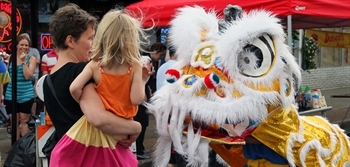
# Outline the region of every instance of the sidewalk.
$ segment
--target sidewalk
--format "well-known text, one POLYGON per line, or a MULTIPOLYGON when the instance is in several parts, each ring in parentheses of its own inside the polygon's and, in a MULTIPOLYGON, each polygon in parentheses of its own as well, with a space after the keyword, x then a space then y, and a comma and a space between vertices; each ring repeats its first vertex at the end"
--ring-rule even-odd
POLYGON ((6 128, 7 127, 0 127, 0 156, 1 158, 0 163, 0 167, 2 167, 3 164, 7 156, 7 152, 10 150, 11 146, 11 141, 10 134, 7 133, 6 128))
POLYGON ((350 106, 350 98, 334 98, 330 96, 337 95, 341 95, 350 94, 350 87, 344 87, 346 88, 341 88, 325 90, 322 90, 322 95, 325 96, 327 105, 330 106, 334 107, 333 108, 332 110, 327 112, 327 118, 330 122, 335 123, 341 123, 342 119, 346 119, 348 123, 350 120, 350 110, 349 112, 345 118, 343 117, 347 114, 346 113, 350 106))
MULTIPOLYGON (((348 108, 350 105, 350 98, 331 98, 332 95, 350 94, 350 86, 345 88, 332 89, 326 90, 322 90, 322 95, 325 96, 326 100, 328 106, 332 106, 334 108, 333 109, 327 112, 327 118, 330 122, 335 123, 340 123, 344 117, 348 108)), ((144 143, 145 147, 149 149, 150 153, 147 155, 151 155, 154 150, 153 146, 155 145, 158 135, 157 137, 155 126, 155 120, 153 115, 150 115, 150 120, 149 125, 147 129, 144 143)), ((11 145, 11 141, 7 132, 6 133, 6 128, 0 128, 0 152, 2 157, 1 157, 3 161, 7 158, 7 153, 10 149, 11 145)), ((139 162, 139 166, 142 167, 150 167, 153 160, 149 159, 147 160, 140 160, 139 162)), ((345 119, 347 123, 350 122, 350 112, 347 117, 345 119)), ((347 130, 350 130, 350 126, 348 126, 347 130)))

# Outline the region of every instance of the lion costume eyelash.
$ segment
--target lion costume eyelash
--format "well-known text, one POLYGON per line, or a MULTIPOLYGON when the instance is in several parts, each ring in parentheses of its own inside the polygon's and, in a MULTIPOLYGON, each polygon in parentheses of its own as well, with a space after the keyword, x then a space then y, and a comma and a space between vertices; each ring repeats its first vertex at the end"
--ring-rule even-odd
MULTIPOLYGON (((241 11, 240 7, 230 5, 225 12, 233 14, 224 21, 217 18, 216 13, 212 11, 206 12, 203 8, 196 6, 180 8, 171 23, 171 32, 169 36, 178 56, 178 61, 166 74, 166 78, 169 83, 155 93, 147 107, 155 115, 159 137, 156 147, 155 156, 155 166, 165 166, 168 162, 172 144, 177 152, 185 157, 189 166, 208 166, 208 160, 209 144, 227 145, 244 144, 245 137, 251 135, 278 154, 284 157, 290 166, 350 166, 350 150, 349 139, 337 125, 333 125, 323 118, 317 116, 311 117, 299 116, 294 103, 294 78, 300 81, 301 75, 299 67, 285 42, 285 35, 279 20, 270 12, 262 10, 255 10, 248 12, 241 11)), ((230 159, 230 149, 213 147, 228 165, 234 166, 235 162, 230 159)), ((247 159, 248 164, 256 164, 255 160, 247 159)))

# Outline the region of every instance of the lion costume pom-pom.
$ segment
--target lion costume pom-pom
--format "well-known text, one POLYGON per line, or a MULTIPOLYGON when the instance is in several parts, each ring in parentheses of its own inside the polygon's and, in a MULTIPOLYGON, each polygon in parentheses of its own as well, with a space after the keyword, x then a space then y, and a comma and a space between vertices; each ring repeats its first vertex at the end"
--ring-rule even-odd
POLYGON ((204 79, 204 83, 208 89, 215 89, 218 85, 220 81, 220 79, 217 74, 208 74, 204 79))
POLYGON ((169 83, 173 83, 177 81, 180 77, 181 73, 176 69, 168 69, 165 74, 165 80, 169 83))

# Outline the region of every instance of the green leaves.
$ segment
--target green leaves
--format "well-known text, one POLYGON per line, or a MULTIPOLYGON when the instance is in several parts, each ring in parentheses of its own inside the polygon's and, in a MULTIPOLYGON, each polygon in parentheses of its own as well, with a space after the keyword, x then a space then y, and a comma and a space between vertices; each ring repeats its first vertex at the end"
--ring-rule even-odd
POLYGON ((318 43, 311 37, 304 36, 303 42, 303 46, 301 49, 303 57, 303 67, 302 65, 303 70, 308 70, 317 68, 316 67, 316 57, 318 53, 318 43))

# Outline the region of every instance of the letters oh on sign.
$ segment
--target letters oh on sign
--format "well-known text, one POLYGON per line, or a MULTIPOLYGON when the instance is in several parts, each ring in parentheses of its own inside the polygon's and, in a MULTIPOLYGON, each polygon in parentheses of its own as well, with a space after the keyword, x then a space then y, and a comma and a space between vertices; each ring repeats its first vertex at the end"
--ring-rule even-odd
POLYGON ((51 38, 50 34, 41 34, 40 41, 40 49, 43 51, 47 51, 52 50, 53 47, 52 46, 51 38))

